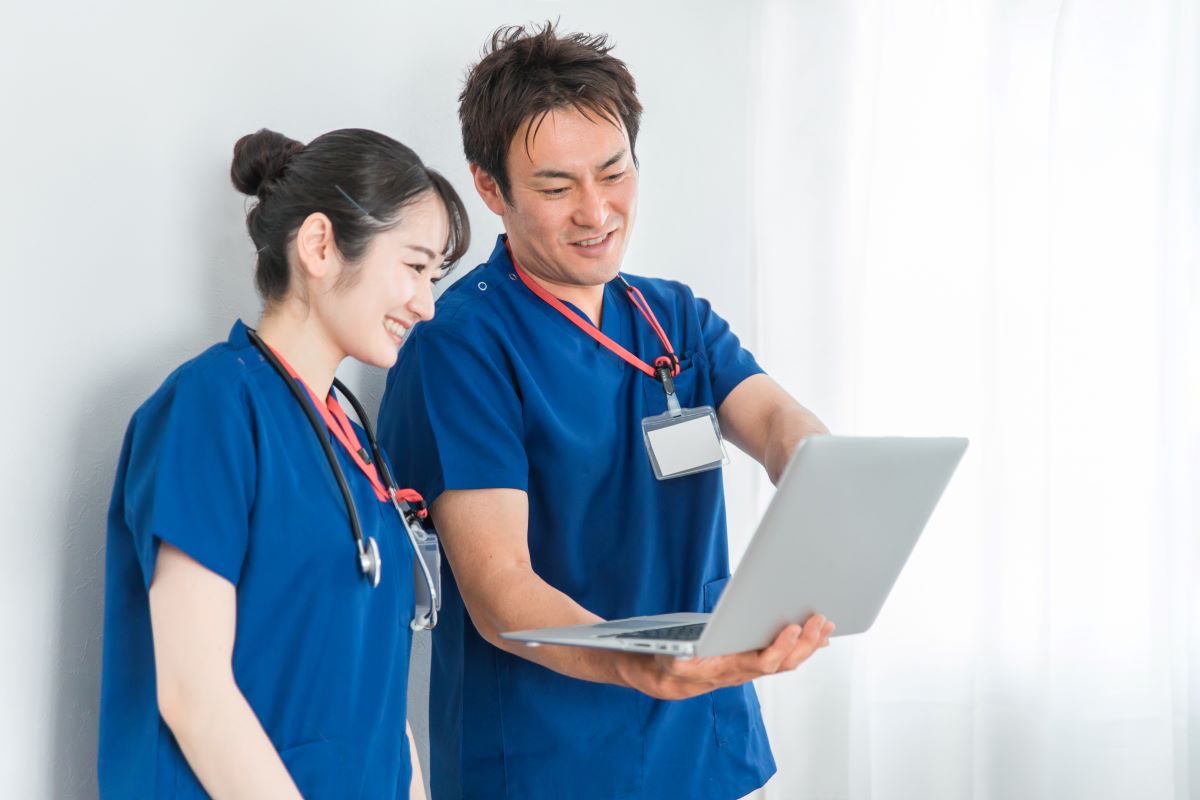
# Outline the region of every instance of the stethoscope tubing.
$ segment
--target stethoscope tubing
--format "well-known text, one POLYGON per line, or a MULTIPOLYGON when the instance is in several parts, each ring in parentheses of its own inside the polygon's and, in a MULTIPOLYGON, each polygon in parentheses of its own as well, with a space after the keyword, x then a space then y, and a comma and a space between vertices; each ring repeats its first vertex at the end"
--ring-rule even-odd
MULTIPOLYGON (((342 496, 349 516, 352 533, 360 558, 366 555, 366 548, 363 538, 361 524, 353 498, 344 474, 337 460, 328 436, 309 399, 305 397, 296 381, 291 379, 283 365, 256 332, 248 328, 247 332, 252 342, 280 376, 284 378, 289 389, 303 410, 321 445, 342 496)), ((334 383, 342 391, 339 381, 335 378, 334 383)), ((357 408, 356 400, 353 404, 357 408)))
MULTIPOLYGON (((343 471, 337 459, 328 435, 312 404, 278 358, 253 329, 247 328, 248 335, 254 345, 283 380, 303 410, 322 447, 343 499, 359 559, 361 570, 375 588, 380 581, 380 560, 377 546, 372 539, 369 547, 363 535, 359 515, 343 471)), ((366 435, 373 459, 390 500, 400 519, 430 595, 430 610, 428 622, 424 625, 414 620, 411 626, 415 629, 431 629, 436 625, 438 600, 435 580, 421 552, 421 545, 397 497, 397 488, 380 450, 369 417, 356 397, 336 376, 332 385, 350 404, 358 418, 366 435)))
MULTIPOLYGON (((415 559, 421 570, 431 597, 430 628, 436 625, 438 600, 434 579, 427 563, 421 554, 420 543, 397 497, 397 487, 378 446, 374 431, 368 415, 355 396, 340 380, 335 377, 333 384, 342 396, 349 402, 364 429, 372 454, 389 497, 403 524, 404 529, 412 547, 415 559)), ((340 464, 337 468, 340 473, 340 464)), ((327 442, 327 437, 322 437, 327 442)))

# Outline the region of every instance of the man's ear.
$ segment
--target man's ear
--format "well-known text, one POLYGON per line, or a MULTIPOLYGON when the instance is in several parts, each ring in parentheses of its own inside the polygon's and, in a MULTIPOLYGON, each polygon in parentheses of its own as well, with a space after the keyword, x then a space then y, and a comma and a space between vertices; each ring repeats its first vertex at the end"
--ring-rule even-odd
POLYGON ((478 165, 473 163, 469 166, 473 179, 474 185, 478 194, 492 212, 499 216, 504 216, 509 206, 503 195, 497 182, 492 176, 478 165))
POLYGON ((332 222, 324 213, 314 212, 304 220, 297 232, 296 243, 298 260, 302 271, 305 276, 318 280, 323 280, 337 275, 340 265, 336 250, 332 222))

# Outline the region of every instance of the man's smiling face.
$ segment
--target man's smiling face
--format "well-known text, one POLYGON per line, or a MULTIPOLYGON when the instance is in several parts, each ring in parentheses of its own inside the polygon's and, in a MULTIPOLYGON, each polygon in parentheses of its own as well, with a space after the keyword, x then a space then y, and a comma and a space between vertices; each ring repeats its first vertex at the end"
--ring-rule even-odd
POLYGON ((593 113, 588 116, 573 108, 562 108, 527 122, 510 143, 507 164, 511 203, 489 201, 490 208, 503 217, 512 250, 522 267, 540 278, 568 286, 597 286, 612 280, 620 269, 636 214, 638 176, 625 126, 593 113))

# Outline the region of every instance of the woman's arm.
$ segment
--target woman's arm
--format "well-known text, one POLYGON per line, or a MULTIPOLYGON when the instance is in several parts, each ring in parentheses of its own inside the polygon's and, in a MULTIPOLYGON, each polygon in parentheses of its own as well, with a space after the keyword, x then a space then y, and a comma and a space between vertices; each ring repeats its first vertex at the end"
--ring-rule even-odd
POLYGON ((232 656, 236 627, 236 591, 234 586, 167 542, 161 543, 149 592, 159 710, 203 787, 213 798, 302 798, 299 792, 254 713, 237 686, 232 671, 232 656))
POLYGON ((423 776, 411 725, 406 722, 406 730, 410 746, 410 756, 412 775, 410 786, 410 800, 426 800, 427 796, 425 790, 423 776))

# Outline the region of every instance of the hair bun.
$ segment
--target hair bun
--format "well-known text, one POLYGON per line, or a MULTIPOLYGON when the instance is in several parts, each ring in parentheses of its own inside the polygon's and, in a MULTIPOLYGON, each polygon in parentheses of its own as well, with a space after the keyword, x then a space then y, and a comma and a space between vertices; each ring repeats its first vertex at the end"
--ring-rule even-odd
POLYGON ((235 143, 230 175, 233 185, 243 194, 261 197, 263 187, 280 178, 290 158, 304 147, 302 143, 265 128, 254 133, 243 136, 235 143))

